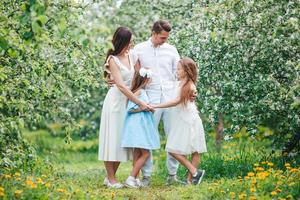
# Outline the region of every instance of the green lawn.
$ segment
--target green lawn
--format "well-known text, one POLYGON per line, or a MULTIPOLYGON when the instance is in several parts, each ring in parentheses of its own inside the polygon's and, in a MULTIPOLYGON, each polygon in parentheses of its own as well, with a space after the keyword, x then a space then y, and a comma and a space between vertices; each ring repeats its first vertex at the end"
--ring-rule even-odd
MULTIPOLYGON (((108 189, 102 185, 105 174, 104 164, 97 160, 98 142, 97 138, 84 141, 78 138, 74 138, 71 144, 65 144, 63 137, 52 136, 46 131, 41 130, 33 132, 25 132, 25 136, 30 143, 34 144, 40 158, 37 167, 30 173, 24 170, 10 171, 1 175, 0 198, 7 199, 15 198, 30 199, 281 199, 296 199, 300 197, 300 178, 299 157, 289 158, 282 158, 280 152, 271 153, 267 139, 254 139, 241 133, 236 134, 233 140, 224 142, 221 153, 217 153, 212 140, 212 135, 207 135, 209 152, 202 156, 201 168, 205 169, 207 173, 201 184, 197 186, 166 186, 165 181, 167 173, 165 163, 166 156, 163 149, 154 152, 154 170, 151 187, 139 189, 108 189)), ((118 178, 122 183, 129 174, 131 169, 131 162, 121 164, 118 173, 118 178)), ((187 172, 181 165, 177 174, 182 180, 187 172)))

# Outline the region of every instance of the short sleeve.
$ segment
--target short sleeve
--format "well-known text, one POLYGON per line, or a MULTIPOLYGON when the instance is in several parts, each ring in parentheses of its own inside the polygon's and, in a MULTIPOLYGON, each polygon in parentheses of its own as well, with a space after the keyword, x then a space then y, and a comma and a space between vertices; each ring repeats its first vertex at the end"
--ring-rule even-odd
POLYGON ((128 99, 127 110, 128 111, 134 110, 140 108, 138 107, 140 106, 135 103, 129 100, 128 99))

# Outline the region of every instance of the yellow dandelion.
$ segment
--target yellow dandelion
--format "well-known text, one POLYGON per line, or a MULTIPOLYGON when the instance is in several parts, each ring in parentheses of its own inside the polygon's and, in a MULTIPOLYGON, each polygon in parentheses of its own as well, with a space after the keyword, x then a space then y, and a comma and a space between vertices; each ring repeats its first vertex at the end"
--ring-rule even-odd
POLYGON ((247 175, 250 177, 253 177, 255 174, 253 172, 249 172, 247 175))
POLYGON ((235 193, 234 192, 230 192, 229 194, 231 198, 235 198, 235 193))
POLYGON ((51 184, 49 183, 45 183, 45 185, 47 188, 51 187, 51 184))
POLYGON ((14 193, 14 194, 16 198, 20 198, 22 193, 23 193, 23 190, 16 190, 14 193))
POLYGON ((285 163, 285 167, 290 167, 290 164, 289 163, 285 163))
POLYGON ((15 175, 16 177, 20 177, 22 175, 18 172, 16 172, 15 175))
POLYGON ((59 188, 58 187, 57 192, 61 192, 62 193, 66 192, 66 190, 61 188, 59 188))
POLYGON ((249 199, 252 200, 256 200, 258 199, 254 196, 250 196, 249 199))
POLYGON ((239 193, 239 199, 243 199, 247 196, 246 195, 245 193, 241 193, 240 195, 239 193))
POLYGON ((299 172, 298 171, 298 169, 297 168, 294 168, 290 169, 290 172, 295 173, 299 172))
POLYGON ((262 167, 257 167, 256 170, 259 171, 264 171, 264 168, 262 167))
POLYGON ((277 192, 276 191, 272 191, 271 194, 273 196, 277 195, 277 192))
POLYGON ((112 199, 115 198, 116 195, 115 192, 112 192, 111 195, 112 199))
POLYGON ((4 174, 3 177, 7 179, 9 179, 13 177, 9 174, 4 174))
POLYGON ((37 180, 37 183, 42 184, 44 184, 44 181, 40 178, 35 179, 37 180))
POLYGON ((257 182, 256 178, 253 178, 251 181, 252 184, 256 184, 257 182))
POLYGON ((249 190, 252 192, 256 192, 256 188, 253 187, 249 190))
POLYGON ((271 162, 269 162, 266 164, 270 167, 273 167, 275 165, 271 162))

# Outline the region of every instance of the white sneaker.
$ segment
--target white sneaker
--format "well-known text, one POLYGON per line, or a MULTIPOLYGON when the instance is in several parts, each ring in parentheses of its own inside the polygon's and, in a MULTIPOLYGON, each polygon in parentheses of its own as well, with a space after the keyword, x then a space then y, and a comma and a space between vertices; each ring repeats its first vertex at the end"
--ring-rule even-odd
POLYGON ((107 177, 106 176, 103 182, 103 185, 106 186, 107 186, 109 182, 107 177))
POLYGON ((118 182, 116 183, 111 184, 108 180, 107 187, 110 188, 119 189, 124 187, 124 185, 118 182))
POLYGON ((138 177, 136 180, 136 183, 138 187, 142 187, 143 186, 142 183, 138 177))
POLYGON ((125 186, 129 188, 139 188, 139 187, 135 178, 131 176, 130 176, 126 179, 125 184, 125 186))

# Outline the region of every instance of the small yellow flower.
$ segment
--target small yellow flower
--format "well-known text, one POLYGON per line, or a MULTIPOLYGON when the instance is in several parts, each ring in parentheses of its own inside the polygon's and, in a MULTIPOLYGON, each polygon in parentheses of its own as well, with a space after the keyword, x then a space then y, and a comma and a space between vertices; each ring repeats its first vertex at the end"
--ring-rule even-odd
POLYGON ((23 193, 23 190, 16 190, 14 193, 14 194, 16 198, 20 198, 22 193, 23 193))
POLYGON ((246 195, 245 193, 241 193, 240 195, 239 193, 239 199, 245 199, 246 195))
POLYGON ((231 198, 235 198, 235 193, 234 192, 230 192, 229 194, 231 198))
POLYGON ((250 190, 252 192, 256 192, 256 190, 253 186, 250 190))
POLYGON ((266 164, 266 162, 264 161, 262 162, 260 163, 262 164, 266 164))
POLYGON ((21 181, 21 178, 17 177, 19 178, 16 178, 17 181, 21 181))
POLYGON ((253 177, 255 174, 253 172, 249 172, 247 175, 250 177, 253 177))
POLYGON ((250 198, 248 199, 252 200, 256 200, 258 199, 254 196, 250 196, 250 198))
POLYGON ((4 188, 0 186, 0 192, 4 192, 4 188))
POLYGON ((298 169, 297 168, 294 168, 290 169, 290 172, 295 173, 299 172, 298 171, 298 169))
POLYGON ((4 174, 3 177, 7 179, 9 179, 13 177, 9 174, 4 174))
POLYGON ((112 199, 115 198, 116 195, 115 192, 112 192, 111 195, 112 199))
POLYGON ((285 163, 285 167, 290 167, 290 164, 289 163, 285 163))
POLYGON ((35 179, 37 180, 37 183, 42 184, 44 184, 44 181, 40 178, 35 179))
POLYGON ((277 192, 276 191, 272 191, 271 194, 273 196, 277 195, 277 192))
POLYGON ((0 192, 0 197, 2 197, 6 194, 4 192, 0 192))
POLYGON ((266 164, 270 167, 273 167, 275 165, 271 162, 269 162, 266 164))
POLYGON ((256 184, 257 183, 256 178, 253 178, 251 182, 252 184, 256 184))
POLYGON ((259 171, 264 171, 264 168, 262 167, 257 167, 256 170, 259 171))
POLYGON ((45 185, 47 188, 51 187, 51 184, 49 183, 45 183, 45 185))
POLYGON ((56 190, 58 191, 56 192, 59 192, 63 193, 67 190, 60 188, 56 190))
POLYGON ((18 172, 16 172, 15 175, 16 177, 20 177, 22 175, 18 172))
POLYGON ((251 178, 249 176, 245 176, 246 181, 247 180, 251 178))

